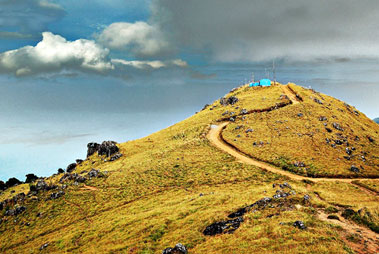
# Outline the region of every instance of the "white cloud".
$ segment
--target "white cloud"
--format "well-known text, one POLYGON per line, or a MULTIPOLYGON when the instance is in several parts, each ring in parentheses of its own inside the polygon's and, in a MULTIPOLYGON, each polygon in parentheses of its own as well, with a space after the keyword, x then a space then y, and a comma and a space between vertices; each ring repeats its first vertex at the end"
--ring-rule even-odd
POLYGON ((124 50, 122 51, 130 52, 139 57, 152 57, 167 54, 170 50, 170 45, 161 31, 157 26, 152 26, 145 22, 128 23, 126 22, 117 22, 119 23, 114 23, 105 28, 97 38, 100 43, 111 49, 124 50))
POLYGON ((82 71, 86 72, 90 71, 94 72, 103 73, 114 68, 108 57, 110 51, 90 40, 81 39, 74 41, 68 41, 64 38, 58 35, 55 35, 49 32, 44 32, 42 41, 41 41, 35 46, 27 46, 14 50, 4 52, 0 54, 0 73, 12 73, 18 76, 32 75, 51 72, 57 72, 65 70, 82 71))
POLYGON ((137 60, 129 61, 121 59, 112 59, 112 63, 115 64, 119 64, 127 66, 130 66, 139 69, 145 69, 149 68, 156 69, 171 67, 179 67, 183 68, 188 67, 188 64, 184 61, 180 59, 179 59, 164 61, 157 60, 153 61, 139 61, 137 60))

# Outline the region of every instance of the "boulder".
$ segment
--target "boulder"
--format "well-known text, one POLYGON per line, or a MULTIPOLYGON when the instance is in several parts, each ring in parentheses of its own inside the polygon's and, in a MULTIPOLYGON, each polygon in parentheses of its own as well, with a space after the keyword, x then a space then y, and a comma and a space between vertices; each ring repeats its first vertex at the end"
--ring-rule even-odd
POLYGON ((327 117, 323 116, 320 116, 319 119, 319 121, 327 121, 327 117))
POLYGON ((344 130, 340 125, 340 124, 334 122, 333 124, 332 122, 332 126, 336 129, 340 131, 344 131, 344 130))
POLYGON ((34 174, 27 174, 26 177, 25 183, 31 183, 37 180, 39 178, 34 174))
POLYGON ((100 146, 100 144, 92 142, 93 143, 88 143, 87 146, 87 158, 94 154, 96 152, 97 152, 100 146))
POLYGON ((247 109, 242 109, 240 112, 241 116, 242 115, 248 114, 248 113, 247 109))
POLYGON ((76 168, 77 164, 76 163, 72 163, 67 166, 66 171, 68 173, 70 173, 76 168))
POLYGON ((117 154, 112 155, 109 160, 110 161, 114 161, 122 157, 122 154, 120 153, 115 153, 117 154))
POLYGON ((66 172, 61 168, 59 168, 57 172, 59 173, 57 174, 60 174, 66 172))
POLYGON ((18 180, 19 179, 12 177, 14 178, 9 178, 8 180, 5 184, 7 188, 13 187, 13 186, 17 185, 22 184, 22 182, 18 180))
POLYGON ((318 103, 319 104, 323 104, 323 102, 316 98, 314 98, 314 102, 318 103))
POLYGON ((57 199, 63 196, 65 193, 64 191, 60 191, 52 193, 51 193, 50 197, 48 198, 52 200, 53 199, 57 199))
POLYGON ((84 162, 83 161, 82 159, 81 159, 76 159, 76 164, 79 165, 84 162))
POLYGON ((7 185, 2 181, 0 181, 0 191, 5 191, 3 190, 7 189, 7 185))
POLYGON ((98 150, 98 154, 101 156, 104 155, 108 157, 109 157, 114 154, 119 152, 119 149, 117 145, 116 146, 117 142, 113 141, 105 141, 99 146, 98 150))
POLYGON ((162 254, 187 254, 188 252, 186 248, 183 244, 179 243, 177 244, 176 244, 174 248, 169 247, 169 248, 164 249, 162 252, 162 254))
POLYGON ((220 98, 220 101, 219 101, 221 105, 225 106, 229 105, 233 105, 238 102, 238 98, 234 96, 230 96, 229 98, 225 98, 225 97, 220 98))
POLYGON ((216 222, 206 227, 206 228, 203 232, 204 235, 208 235, 212 236, 217 234, 226 233, 232 233, 237 229, 238 229, 241 223, 242 221, 243 223, 243 219, 242 217, 238 217, 238 218, 230 220, 224 221, 216 222))
POLYGON ((354 172, 355 173, 359 173, 360 172, 359 168, 353 165, 352 165, 350 169, 350 171, 354 172))
POLYGON ((299 220, 297 222, 296 220, 293 224, 293 226, 303 230, 307 229, 306 228, 306 227, 304 223, 305 222, 303 222, 299 220))
POLYGON ((21 206, 19 207, 15 207, 17 208, 7 210, 4 215, 7 216, 15 216, 22 213, 26 210, 26 207, 25 206, 21 206))
POLYGON ((89 174, 87 174, 89 178, 96 178, 102 176, 101 172, 99 170, 95 169, 91 169, 88 173, 89 174))
POLYGON ((39 249, 41 251, 49 246, 49 243, 46 243, 42 245, 39 249))

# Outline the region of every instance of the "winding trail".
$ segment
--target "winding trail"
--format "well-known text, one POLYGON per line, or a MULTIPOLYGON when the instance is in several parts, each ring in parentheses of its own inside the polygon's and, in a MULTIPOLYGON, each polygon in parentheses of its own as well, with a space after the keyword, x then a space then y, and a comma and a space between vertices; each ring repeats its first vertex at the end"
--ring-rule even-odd
MULTIPOLYGON (((352 183, 353 181, 360 180, 374 180, 379 182, 377 178, 334 178, 324 177, 316 178, 303 176, 292 173, 279 168, 275 166, 258 160, 253 158, 247 154, 239 150, 231 144, 226 141, 222 136, 222 132, 226 127, 229 123, 229 121, 220 123, 219 125, 212 125, 210 130, 207 135, 208 140, 215 146, 220 149, 236 158, 239 161, 246 164, 253 165, 273 173, 279 174, 287 177, 291 179, 300 181, 303 180, 308 180, 314 182, 343 182, 352 184, 357 187, 363 190, 368 194, 378 196, 378 193, 363 187, 363 186, 352 183)), ((294 92, 288 85, 282 85, 282 90, 288 97, 291 101, 291 104, 288 105, 301 103, 301 101, 294 92)), ((255 110, 254 112, 259 112, 259 110, 255 110)), ((275 111, 275 108, 271 109, 275 111)))

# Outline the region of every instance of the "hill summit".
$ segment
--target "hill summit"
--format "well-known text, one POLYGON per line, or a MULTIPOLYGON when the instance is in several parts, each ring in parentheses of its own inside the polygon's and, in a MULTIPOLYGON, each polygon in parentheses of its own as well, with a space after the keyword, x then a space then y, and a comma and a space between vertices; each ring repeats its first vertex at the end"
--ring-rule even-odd
POLYGON ((277 83, 267 87, 250 87, 246 85, 235 89, 186 120, 144 138, 120 144, 108 141, 101 144, 92 143, 88 144, 88 158, 69 165, 67 170, 46 178, 35 179, 30 183, 17 185, 4 190, 0 195, 1 218, 0 223, 0 252, 7 253, 214 253, 378 253, 379 211, 378 207, 379 147, 379 126, 352 106, 324 94, 292 84, 283 85, 277 83))

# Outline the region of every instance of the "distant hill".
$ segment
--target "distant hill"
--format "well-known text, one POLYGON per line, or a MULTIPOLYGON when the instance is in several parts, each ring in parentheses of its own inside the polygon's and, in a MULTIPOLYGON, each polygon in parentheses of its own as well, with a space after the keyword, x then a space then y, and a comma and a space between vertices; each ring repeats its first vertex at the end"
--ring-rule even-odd
POLYGON ((375 118, 374 120, 373 118, 373 121, 379 124, 379 118, 375 118))
POLYGON ((88 159, 69 165, 66 171, 31 183, 11 187, 0 193, 0 253, 163 253, 227 253, 354 253, 374 253, 379 248, 376 237, 379 230, 379 210, 377 198, 379 191, 379 126, 356 109, 337 99, 293 84, 285 85, 276 84, 269 87, 241 87, 234 89, 224 97, 206 106, 200 112, 185 120, 144 138, 120 144, 109 142, 88 144, 88 159))

